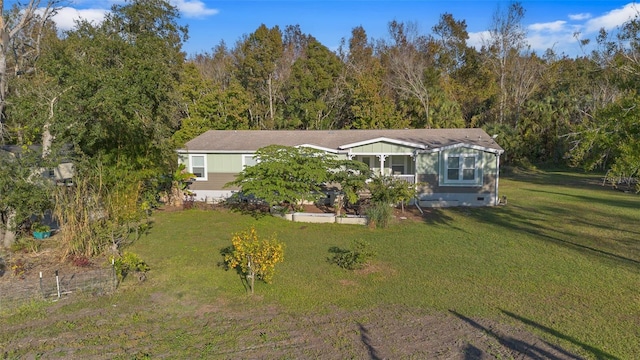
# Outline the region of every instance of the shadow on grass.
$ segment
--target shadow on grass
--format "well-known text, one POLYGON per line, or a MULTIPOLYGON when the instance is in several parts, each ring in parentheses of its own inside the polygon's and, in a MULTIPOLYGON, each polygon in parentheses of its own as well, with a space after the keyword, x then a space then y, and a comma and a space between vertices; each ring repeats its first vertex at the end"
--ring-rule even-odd
POLYGON ((360 337, 362 342, 365 346, 367 350, 369 355, 369 359, 374 360, 380 360, 382 359, 378 353, 377 349, 372 345, 372 343, 371 338, 370 338, 368 329, 363 325, 359 322, 358 325, 360 333, 360 337))
POLYGON ((443 210, 436 208, 423 208, 424 213, 422 217, 424 222, 429 225, 433 225, 444 224, 449 225, 453 222, 453 218, 445 213, 443 210))
POLYGON ((231 200, 224 203, 224 207, 228 209, 233 212, 239 213, 243 215, 247 215, 251 216, 256 219, 264 218, 266 215, 270 215, 269 206, 262 203, 257 202, 253 201, 239 201, 231 200))
MULTIPOLYGON (((477 218, 479 221, 488 223, 508 229, 517 232, 524 232, 535 236, 543 240, 581 252, 588 255, 595 256, 601 259, 605 258, 616 261, 620 264, 630 266, 636 269, 640 266, 640 260, 621 255, 609 249, 597 248, 593 246, 583 244, 569 239, 578 239, 585 234, 578 234, 562 231, 560 227, 552 225, 555 222, 561 223, 564 218, 575 212, 574 210, 560 208, 539 206, 534 209, 529 209, 522 207, 515 206, 510 204, 506 207, 502 207, 494 209, 468 210, 468 214, 477 218), (537 224, 532 221, 540 221, 537 224)), ((598 224, 587 224, 584 226, 589 226, 598 227, 598 224)), ((617 230, 615 227, 611 226, 608 230, 617 230)))
POLYGON ((566 196, 578 199, 584 201, 588 203, 596 203, 612 207, 620 207, 634 209, 638 209, 640 205, 640 196, 633 194, 626 194, 631 197, 635 197, 636 201, 632 200, 610 199, 605 199, 597 197, 588 196, 571 194, 559 192, 542 190, 533 189, 529 189, 528 191, 548 194, 562 196, 566 196))
MULTIPOLYGON (((584 343, 574 338, 546 326, 540 324, 532 320, 523 317, 505 310, 500 309, 502 313, 527 325, 535 328, 555 337, 569 342, 583 349, 591 354, 598 359, 606 359, 615 360, 619 358, 593 346, 584 343)), ((558 349, 558 346, 552 345, 554 348, 558 349)))
MULTIPOLYGON (((473 327, 494 338, 504 347, 523 356, 523 358, 560 360, 561 359, 583 359, 557 346, 544 342, 557 352, 563 355, 561 356, 546 349, 536 345, 536 343, 529 343, 511 336, 506 336, 499 334, 494 331, 463 315, 453 310, 449 310, 449 312, 473 327)), ((481 350, 471 345, 465 349, 465 359, 480 359, 484 358, 481 350)), ((612 357, 605 359, 616 359, 612 357)))
POLYGON ((464 349, 464 360, 479 360, 483 358, 483 351, 478 348, 470 344, 467 344, 464 349))
POLYGON ((589 173, 582 173, 574 170, 560 171, 541 171, 531 170, 513 169, 510 171, 502 171, 503 178, 516 181, 520 181, 540 185, 553 185, 566 186, 595 189, 608 189, 602 186, 602 180, 605 174, 589 173))
POLYGON ((227 260, 227 256, 232 256, 234 249, 233 244, 223 248, 219 252, 223 259, 217 263, 217 266, 222 268, 227 271, 234 269, 236 272, 242 284, 245 289, 248 293, 250 290, 250 285, 246 276, 243 272, 240 266, 234 267, 236 268, 231 268, 229 263, 227 260))

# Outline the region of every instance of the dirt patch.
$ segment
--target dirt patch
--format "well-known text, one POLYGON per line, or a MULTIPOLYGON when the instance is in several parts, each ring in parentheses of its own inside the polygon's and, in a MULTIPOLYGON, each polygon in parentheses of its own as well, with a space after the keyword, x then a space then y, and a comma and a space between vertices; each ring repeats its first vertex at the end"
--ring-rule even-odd
POLYGON ((105 265, 107 260, 103 257, 91 259, 75 259, 65 258, 63 253, 60 249, 59 238, 55 235, 51 237, 43 240, 28 240, 34 244, 19 251, 7 252, 0 254, 4 261, 5 265, 5 272, 0 278, 0 283, 6 283, 14 281, 31 281, 38 278, 41 271, 44 274, 52 274, 58 271, 61 273, 68 273, 81 272, 105 265))
POLYGON ((369 309, 351 310, 329 305, 325 308, 306 313, 286 312, 276 306, 265 305, 260 298, 240 303, 213 300, 211 304, 194 303, 166 294, 156 292, 149 295, 147 303, 107 306, 70 312, 61 307, 50 307, 45 318, 10 324, 0 329, 0 337, 7 340, 0 349, 7 354, 37 355, 47 358, 86 359, 135 358, 141 353, 153 358, 277 359, 282 358, 309 359, 462 359, 466 360, 495 358, 508 359, 582 359, 577 355, 549 342, 519 326, 486 319, 468 317, 455 311, 437 312, 398 305, 389 305, 369 309), (58 330, 39 334, 38 341, 33 341, 31 330, 44 329, 48 327, 58 330), (91 343, 89 349, 82 344, 91 343), (189 338, 179 338, 187 333, 189 338))

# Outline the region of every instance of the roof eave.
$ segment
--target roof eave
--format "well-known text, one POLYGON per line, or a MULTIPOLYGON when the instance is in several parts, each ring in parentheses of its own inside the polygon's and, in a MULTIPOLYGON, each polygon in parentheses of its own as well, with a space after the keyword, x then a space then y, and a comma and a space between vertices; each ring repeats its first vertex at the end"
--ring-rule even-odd
POLYGON ((339 146, 339 149, 343 150, 359 146, 366 145, 378 142, 387 142, 395 144, 421 149, 427 149, 427 146, 420 144, 403 141, 386 137, 379 137, 377 138, 371 139, 357 142, 343 145, 339 146))

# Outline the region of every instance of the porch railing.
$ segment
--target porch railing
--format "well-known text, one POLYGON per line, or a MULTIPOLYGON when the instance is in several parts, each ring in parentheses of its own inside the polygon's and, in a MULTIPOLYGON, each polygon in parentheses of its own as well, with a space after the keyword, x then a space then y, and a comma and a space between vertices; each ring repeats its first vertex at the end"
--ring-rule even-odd
POLYGON ((395 178, 400 179, 407 182, 411 184, 414 184, 415 182, 415 175, 411 174, 406 174, 408 175, 391 175, 395 178))

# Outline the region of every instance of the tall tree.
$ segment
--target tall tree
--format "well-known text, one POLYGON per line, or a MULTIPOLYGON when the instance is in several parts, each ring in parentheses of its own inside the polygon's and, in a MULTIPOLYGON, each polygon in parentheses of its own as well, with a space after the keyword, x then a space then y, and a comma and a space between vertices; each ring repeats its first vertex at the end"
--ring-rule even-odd
POLYGON ((248 94, 235 78, 229 79, 230 83, 223 88, 216 84, 213 80, 204 78, 201 72, 194 63, 186 63, 184 72, 180 86, 182 96, 181 107, 181 118, 180 129, 174 133, 173 138, 179 146, 210 129, 224 130, 229 129, 249 129, 249 119, 247 115, 249 107, 248 94))
POLYGON ((460 114, 464 120, 464 125, 473 127, 481 125, 480 117, 484 114, 495 91, 495 86, 491 73, 483 64, 479 53, 475 48, 468 46, 467 42, 469 38, 466 21, 455 19, 450 13, 445 13, 440 16, 440 20, 432 29, 436 46, 436 59, 435 64, 440 74, 440 83, 446 98, 452 103, 459 107, 460 114))
POLYGON ((384 84, 385 71, 378 57, 374 56, 374 47, 368 40, 365 30, 361 27, 356 27, 352 31, 347 54, 343 54, 345 77, 346 96, 347 108, 340 114, 342 118, 340 127, 361 129, 396 128, 404 128, 409 126, 409 122, 405 120, 397 113, 390 89, 384 84))
MULTIPOLYGON (((86 21, 80 22, 43 60, 43 69, 56 79, 60 87, 68 89, 60 99, 52 128, 57 142, 73 144, 76 158, 76 182, 88 186, 77 186, 57 200, 62 204, 70 204, 65 210, 80 209, 84 204, 71 201, 74 196, 83 199, 94 199, 94 220, 75 229, 81 233, 63 232, 70 241, 74 238, 101 243, 106 240, 116 245, 131 232, 131 227, 144 216, 144 210, 154 198, 154 184, 157 177, 171 169, 174 157, 170 137, 178 124, 179 97, 177 85, 183 71, 184 55, 181 50, 182 43, 186 38, 186 28, 178 25, 178 10, 164 0, 133 0, 121 5, 115 5, 101 24, 95 25, 86 21)), ((89 243, 83 241, 82 246, 73 246, 72 252, 78 251, 84 254, 104 250, 104 247, 86 247, 89 243)), ((63 226, 73 224, 76 217, 63 211, 61 215, 63 226)))
POLYGON ((419 34, 416 23, 403 24, 393 20, 389 25, 389 30, 393 43, 382 46, 383 58, 384 63, 388 70, 388 81, 390 85, 403 99, 405 107, 405 111, 412 112, 413 104, 418 104, 417 118, 413 122, 413 126, 431 128, 435 125, 431 116, 432 111, 431 104, 434 86, 437 86, 438 77, 433 66, 433 53, 429 47, 428 38, 419 34))
POLYGON ((489 31, 489 39, 483 39, 483 46, 487 61, 493 70, 498 82, 499 92, 497 122, 501 124, 507 121, 508 113, 509 92, 508 81, 509 72, 517 66, 515 61, 520 55, 521 51, 526 50, 526 32, 522 24, 523 19, 525 14, 525 10, 520 2, 510 2, 507 8, 503 10, 499 5, 493 15, 489 31))
POLYGON ((294 128, 305 129, 327 129, 334 128, 336 124, 336 109, 340 100, 336 82, 342 71, 342 64, 337 56, 315 39, 311 37, 303 56, 297 59, 293 65, 287 86, 286 111, 294 128))
MULTIPOLYGON (((598 38, 600 51, 593 54, 594 61, 598 63, 599 69, 610 70, 605 76, 609 81, 603 82, 601 86, 591 86, 600 90, 595 93, 605 105, 598 109, 577 126, 577 130, 570 135, 574 145, 570 154, 575 164, 581 164, 589 169, 598 166, 612 171, 613 177, 640 177, 640 106, 639 95, 640 91, 640 40, 640 17, 636 15, 621 26, 613 39, 602 29, 598 38), (612 84, 616 91, 608 91, 612 84)), ((640 191, 640 184, 636 190, 640 191)))
POLYGON ((193 64, 199 71, 203 79, 212 81, 215 86, 223 90, 230 84, 233 71, 233 57, 224 41, 222 41, 216 46, 215 46, 211 54, 207 53, 197 54, 190 58, 189 62, 193 64))
POLYGON ((35 62, 40 54, 40 45, 43 34, 50 25, 49 20, 55 13, 63 0, 48 0, 43 7, 40 0, 31 0, 25 5, 21 7, 19 2, 6 14, 4 7, 4 1, 0 0, 0 140, 6 136, 5 122, 6 124, 5 110, 8 93, 8 85, 11 78, 16 76, 34 71, 35 62), (14 71, 9 71, 12 66, 14 71))
POLYGON ((242 85, 252 96, 253 104, 249 107, 251 118, 252 126, 259 128, 274 128, 276 112, 275 106, 274 81, 276 81, 276 71, 279 59, 283 56, 283 49, 282 34, 278 26, 269 29, 263 23, 255 32, 247 36, 239 45, 235 51, 238 71, 238 77, 242 85))

